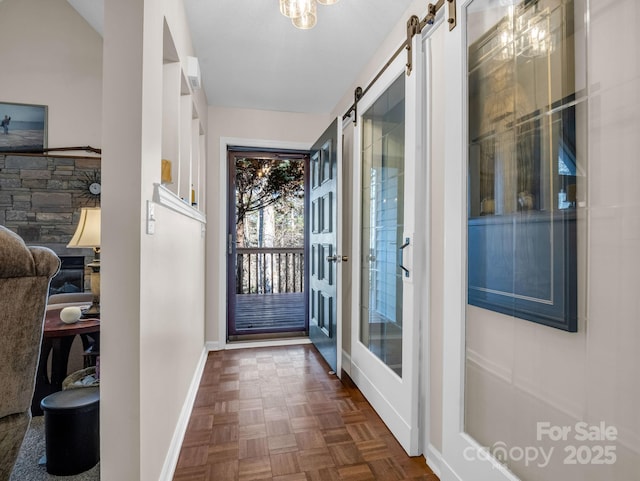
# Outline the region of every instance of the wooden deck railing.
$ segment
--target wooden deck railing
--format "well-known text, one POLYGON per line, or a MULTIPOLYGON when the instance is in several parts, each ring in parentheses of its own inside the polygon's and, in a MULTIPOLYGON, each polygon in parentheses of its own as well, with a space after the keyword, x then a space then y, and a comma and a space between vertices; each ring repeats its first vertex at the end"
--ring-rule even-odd
POLYGON ((304 248, 236 248, 237 259, 236 271, 236 294, 290 293, 303 291, 304 281, 304 248))

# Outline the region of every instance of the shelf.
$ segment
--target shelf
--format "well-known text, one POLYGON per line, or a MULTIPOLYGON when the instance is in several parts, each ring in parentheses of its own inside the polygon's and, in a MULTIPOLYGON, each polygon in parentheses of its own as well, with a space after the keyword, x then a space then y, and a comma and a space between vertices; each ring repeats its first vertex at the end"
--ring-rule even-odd
POLYGON ((206 216, 200 211, 182 200, 168 188, 161 184, 155 183, 154 186, 154 202, 155 202, 183 215, 189 217, 206 225, 206 216))

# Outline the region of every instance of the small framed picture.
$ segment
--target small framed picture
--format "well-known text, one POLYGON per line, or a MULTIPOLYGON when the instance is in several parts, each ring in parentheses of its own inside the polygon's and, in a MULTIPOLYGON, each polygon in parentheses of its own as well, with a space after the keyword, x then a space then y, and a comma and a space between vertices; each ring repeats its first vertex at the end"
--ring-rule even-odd
POLYGON ((4 102, 0 102, 0 153, 5 152, 41 152, 47 148, 47 106, 4 102))

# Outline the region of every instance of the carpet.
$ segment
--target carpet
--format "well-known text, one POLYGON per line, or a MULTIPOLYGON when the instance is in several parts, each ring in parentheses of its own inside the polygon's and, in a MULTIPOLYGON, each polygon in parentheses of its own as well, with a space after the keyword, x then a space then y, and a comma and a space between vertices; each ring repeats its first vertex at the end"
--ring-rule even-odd
POLYGON ((74 476, 57 476, 48 474, 45 467, 38 464, 39 459, 45 454, 44 416, 37 416, 32 419, 30 427, 26 435, 13 471, 9 481, 36 481, 47 480, 86 481, 96 481, 100 479, 100 463, 89 470, 74 476))

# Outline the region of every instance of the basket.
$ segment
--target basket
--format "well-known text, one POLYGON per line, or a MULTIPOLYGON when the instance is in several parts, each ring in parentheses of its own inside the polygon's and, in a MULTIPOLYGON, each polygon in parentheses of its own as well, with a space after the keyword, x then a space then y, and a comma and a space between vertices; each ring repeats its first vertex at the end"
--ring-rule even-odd
POLYGON ((66 377, 62 384, 62 390, 99 386, 99 380, 96 376, 96 369, 95 365, 90 367, 76 371, 66 377))

